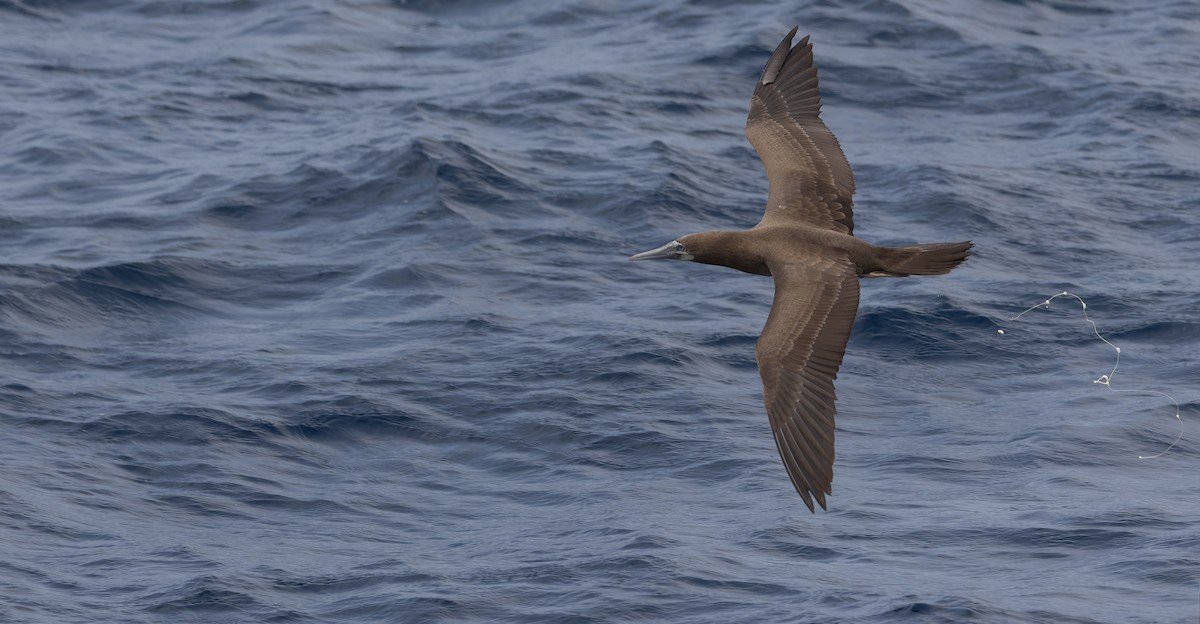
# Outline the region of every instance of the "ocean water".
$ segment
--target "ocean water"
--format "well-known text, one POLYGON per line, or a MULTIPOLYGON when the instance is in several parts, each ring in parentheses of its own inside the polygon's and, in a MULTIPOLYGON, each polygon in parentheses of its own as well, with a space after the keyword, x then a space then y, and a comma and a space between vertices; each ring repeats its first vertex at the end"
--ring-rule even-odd
POLYGON ((618 0, 216 1, 0 0, 0 622, 173 622, 791 622, 1177 623, 1200 619, 1200 88, 1200 11, 1193 2, 848 0, 744 3, 618 0), (692 263, 627 263, 627 256, 696 230, 752 226, 765 203, 766 178, 742 131, 752 80, 792 24, 813 37, 827 120, 857 173, 856 234, 879 244, 975 240, 975 256, 949 276, 868 281, 841 375, 834 490, 828 512, 809 513, 787 480, 765 418, 753 349, 773 292, 770 280, 692 263), (1116 353, 1093 335, 1078 303, 1064 297, 1013 322, 1010 317, 1064 289, 1082 296, 1101 332, 1123 351, 1111 389, 1166 391, 1181 407, 1156 394, 1113 393, 1092 381, 1111 371, 1116 353))

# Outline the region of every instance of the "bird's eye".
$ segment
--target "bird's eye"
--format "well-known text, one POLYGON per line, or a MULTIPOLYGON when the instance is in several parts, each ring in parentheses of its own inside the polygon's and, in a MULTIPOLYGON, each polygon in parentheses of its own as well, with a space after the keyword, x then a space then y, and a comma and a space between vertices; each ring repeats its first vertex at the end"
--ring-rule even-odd
POLYGON ((677 242, 674 246, 674 250, 678 252, 681 252, 685 250, 685 246, 681 243, 677 242))

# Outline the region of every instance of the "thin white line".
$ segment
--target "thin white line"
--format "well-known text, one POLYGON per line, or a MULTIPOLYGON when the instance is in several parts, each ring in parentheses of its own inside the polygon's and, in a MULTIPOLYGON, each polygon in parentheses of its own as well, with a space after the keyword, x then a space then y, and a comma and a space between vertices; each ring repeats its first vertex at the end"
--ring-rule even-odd
MULTIPOLYGON (((1064 296, 1074 297, 1081 304, 1084 318, 1091 326, 1096 337, 1114 349, 1116 353, 1116 362, 1108 375, 1102 375, 1092 382, 1106 386, 1110 391, 1117 392, 1144 394, 1148 393, 1160 395, 1170 400, 1175 406, 1175 417, 1180 424, 1180 431, 1176 439, 1165 449, 1157 454, 1145 456, 1139 454, 1138 459, 1154 459, 1162 456, 1177 444, 1183 438, 1184 428, 1180 414, 1180 405, 1174 398, 1165 392, 1154 390, 1136 390, 1114 389, 1112 385, 1120 361, 1121 349, 1103 337, 1098 330, 1095 322, 1091 320, 1087 312, 1087 306, 1083 299, 1077 295, 1069 292, 1063 291, 1025 310, 1019 314, 1009 319, 1013 321, 1019 320, 1025 314, 1031 311, 1042 307, 1049 308, 1050 302, 1059 297, 1064 296)), ((1004 330, 998 330, 1002 335, 1004 330)))

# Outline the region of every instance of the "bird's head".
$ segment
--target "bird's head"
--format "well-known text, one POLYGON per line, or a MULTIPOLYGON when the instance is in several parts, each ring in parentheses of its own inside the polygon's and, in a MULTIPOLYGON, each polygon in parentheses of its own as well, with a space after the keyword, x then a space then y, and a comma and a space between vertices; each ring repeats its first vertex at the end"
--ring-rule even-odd
POLYGON ((694 249, 689 249, 688 243, 689 235, 670 242, 660 247, 631 256, 629 260, 634 261, 657 259, 693 260, 695 258, 694 249))
POLYGON ((732 231, 707 231, 685 235, 658 248, 631 256, 629 260, 672 259, 721 264, 721 262, 714 259, 720 256, 733 245, 734 241, 741 233, 732 231))
POLYGON ((690 234, 672 241, 658 248, 634 255, 629 260, 672 259, 693 261, 699 263, 724 266, 750 273, 765 275, 771 274, 764 263, 760 250, 755 245, 751 231, 731 230, 717 230, 690 234))

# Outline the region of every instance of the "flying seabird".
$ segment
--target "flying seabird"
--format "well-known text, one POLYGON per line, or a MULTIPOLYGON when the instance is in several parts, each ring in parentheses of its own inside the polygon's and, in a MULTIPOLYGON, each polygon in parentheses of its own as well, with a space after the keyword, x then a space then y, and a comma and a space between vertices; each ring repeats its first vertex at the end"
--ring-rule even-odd
POLYGON ((726 266, 748 273, 772 276, 776 290, 771 309, 756 346, 756 357, 763 384, 764 401, 777 446, 791 481, 809 509, 815 513, 813 499, 826 510, 825 495, 831 494, 834 457, 835 380, 859 304, 859 278, 946 274, 968 257, 971 241, 894 247, 877 246, 853 236, 852 199, 855 189, 854 176, 836 138, 821 120, 817 73, 808 36, 792 48, 795 26, 777 47, 762 72, 751 99, 745 133, 761 159, 770 181, 766 209, 761 221, 751 229, 710 231, 685 235, 659 248, 632 256, 630 260, 677 259, 726 266))

